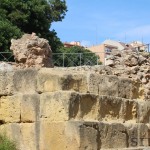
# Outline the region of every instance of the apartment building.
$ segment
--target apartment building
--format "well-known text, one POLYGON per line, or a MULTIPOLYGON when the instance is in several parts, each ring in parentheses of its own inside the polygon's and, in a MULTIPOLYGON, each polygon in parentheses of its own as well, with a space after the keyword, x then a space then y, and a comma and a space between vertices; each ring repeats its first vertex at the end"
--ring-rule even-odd
POLYGON ((135 41, 131 43, 127 44, 123 42, 119 41, 109 40, 105 40, 102 44, 93 46, 86 48, 93 52, 95 52, 98 56, 99 54, 100 60, 104 65, 105 61, 105 58, 106 60, 109 56, 110 58, 110 54, 112 50, 113 49, 117 49, 122 51, 123 50, 127 50, 131 49, 129 50, 144 51, 148 51, 147 48, 148 50, 148 45, 144 44, 143 43, 139 41, 135 41))

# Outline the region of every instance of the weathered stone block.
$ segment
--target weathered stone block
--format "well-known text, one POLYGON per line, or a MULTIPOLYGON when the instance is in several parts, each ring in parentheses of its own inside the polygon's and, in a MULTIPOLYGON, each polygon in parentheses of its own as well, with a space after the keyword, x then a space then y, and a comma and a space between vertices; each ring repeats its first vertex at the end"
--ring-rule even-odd
POLYGON ((87 92, 87 86, 86 79, 86 75, 81 74, 77 73, 72 73, 62 72, 50 69, 41 69, 38 73, 37 85, 39 93, 40 92, 51 92, 59 90, 71 90, 83 92, 87 92))
MULTIPOLYGON (((40 118, 52 121, 65 121, 69 120, 70 116, 69 117, 71 109, 70 107, 72 106, 72 111, 74 107, 74 98, 73 100, 74 93, 70 92, 56 92, 54 93, 47 93, 41 94, 40 101, 40 118)), ((76 95, 75 93, 75 97, 76 99, 76 95)))
POLYGON ((96 139, 97 131, 93 128, 85 128, 83 127, 81 122, 59 122, 55 123, 47 122, 43 122, 41 123, 40 134, 40 150, 50 150, 48 149, 56 150, 60 149, 65 150, 82 150, 86 149, 89 150, 93 150, 97 149, 97 143, 96 139))
POLYGON ((37 70, 35 69, 24 69, 26 70, 20 69, 22 70, 16 70, 13 77, 13 88, 15 93, 35 93, 36 89, 37 79, 36 80, 37 76, 37 70))
POLYGON ((148 127, 147 125, 138 123, 139 124, 125 124, 126 128, 127 128, 128 140, 128 147, 144 147, 142 146, 146 147, 150 146, 149 137, 148 127))
POLYGON ((4 96, 0 97, 0 121, 2 124, 5 123, 16 122, 20 122, 20 104, 22 96, 23 95, 15 95, 13 96, 4 96))
POLYGON ((2 134, 6 134, 8 138, 9 138, 15 142, 18 149, 21 150, 40 150, 39 147, 39 132, 37 132, 36 128, 37 128, 35 123, 12 123, 8 124, 2 125, 0 127, 0 133, 2 134))
POLYGON ((99 74, 89 74, 87 78, 88 82, 88 91, 91 93, 102 95, 116 96, 117 98, 118 94, 118 78, 115 76, 97 75, 99 74))
POLYGON ((14 72, 12 71, 0 71, 0 96, 11 95, 13 92, 13 76, 14 72))
POLYGON ((40 102, 40 96, 37 94, 26 94, 22 96, 21 105, 21 122, 26 122, 26 123, 30 122, 34 122, 39 120, 40 102))
POLYGON ((138 104, 136 100, 124 99, 122 99, 121 108, 121 119, 122 117, 124 121, 127 121, 135 123, 138 122, 138 108, 139 110, 138 104))
POLYGON ((150 102, 148 101, 139 101, 138 103, 139 107, 138 112, 138 122, 141 123, 150 123, 150 102))
POLYGON ((133 85, 131 80, 126 78, 119 78, 118 83, 118 97, 127 98, 128 99, 132 97, 132 94, 133 90, 132 92, 133 85))
POLYGON ((20 142, 21 140, 20 145, 20 149, 23 150, 39 150, 39 132, 37 132, 36 128, 36 124, 34 123, 23 123, 21 124, 20 125, 20 130, 21 134, 20 132, 21 136, 20 134, 21 137, 20 142))
POLYGON ((107 124, 99 123, 98 127, 99 129, 99 141, 100 145, 99 147, 104 149, 105 147, 105 149, 112 148, 123 148, 128 146, 127 144, 128 140, 127 142, 128 137, 126 131, 126 127, 125 129, 124 125, 116 123, 111 124, 107 124))

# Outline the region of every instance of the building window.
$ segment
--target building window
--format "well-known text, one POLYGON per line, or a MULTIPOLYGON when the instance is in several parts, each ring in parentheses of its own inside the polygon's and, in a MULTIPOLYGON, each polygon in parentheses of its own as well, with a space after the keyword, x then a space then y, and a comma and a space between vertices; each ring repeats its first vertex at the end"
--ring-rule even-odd
POLYGON ((111 49, 107 48, 105 48, 105 52, 108 53, 112 52, 111 51, 111 49))

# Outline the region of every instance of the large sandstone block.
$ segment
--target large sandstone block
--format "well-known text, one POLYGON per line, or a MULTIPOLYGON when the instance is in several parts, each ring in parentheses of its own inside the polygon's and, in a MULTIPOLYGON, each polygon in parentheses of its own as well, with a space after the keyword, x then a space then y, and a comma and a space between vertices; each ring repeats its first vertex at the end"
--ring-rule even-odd
POLYGON ((21 103, 21 116, 20 114, 21 122, 29 123, 27 122, 31 123, 29 122, 35 122, 39 120, 40 104, 40 96, 37 94, 25 94, 22 96, 21 103))
POLYGON ((131 80, 126 78, 119 78, 118 85, 118 97, 127 98, 127 99, 131 99, 133 94, 133 84, 131 80))
POLYGON ((11 123, 9 124, 1 125, 0 128, 0 133, 2 134, 6 134, 8 138, 12 139, 16 144, 18 149, 21 150, 40 150, 39 147, 39 131, 37 129, 37 125, 34 123, 11 123))
POLYGON ((121 115, 125 122, 126 121, 133 122, 134 123, 138 122, 138 119, 139 115, 138 117, 139 113, 138 114, 139 110, 139 106, 136 100, 124 99, 122 99, 121 108, 121 115))
POLYGON ((57 122, 53 123, 48 121, 43 121, 41 122, 40 131, 40 150, 60 150, 58 149, 67 150, 79 150, 80 145, 79 130, 73 123, 73 125, 68 122, 57 122))
POLYGON ((37 70, 35 69, 19 69, 21 70, 7 71, 9 72, 1 71, 0 72, 0 95, 11 95, 17 93, 35 93, 36 91, 37 74, 37 70))
POLYGON ((12 71, 0 71, 0 96, 11 95, 13 91, 13 76, 14 72, 12 71))
POLYGON ((99 123, 98 126, 99 134, 99 138, 100 148, 106 149, 107 148, 123 148, 128 147, 127 143, 128 135, 126 133, 126 129, 123 124, 114 123, 112 124, 107 124, 99 123))
POLYGON ((72 73, 62 72, 51 69, 41 69, 38 73, 37 84, 37 88, 39 92, 51 92, 59 90, 71 90, 83 92, 87 92, 87 88, 86 75, 82 74, 78 72, 79 73, 72 73))
POLYGON ((23 123, 21 124, 20 125, 20 129, 21 135, 20 135, 21 137, 20 142, 21 140, 20 145, 21 146, 19 146, 21 150, 40 150, 39 147, 39 131, 37 129, 36 123, 23 123))
POLYGON ((147 125, 146 124, 142 124, 138 123, 139 124, 125 124, 126 128, 127 128, 128 142, 128 147, 148 147, 150 146, 149 135, 150 137, 149 130, 149 129, 147 125))
POLYGON ((37 79, 37 70, 35 69, 19 69, 21 70, 17 70, 14 72, 13 79, 13 87, 14 93, 35 93, 36 89, 37 79))
POLYGON ((41 123, 40 134, 40 149, 43 150, 50 150, 48 149, 57 150, 61 149, 64 150, 86 150, 84 149, 91 150, 96 150, 98 149, 97 144, 97 130, 92 127, 85 127, 83 124, 83 122, 57 122, 53 123, 49 122, 43 122, 41 123))
POLYGON ((40 101, 40 118, 45 119, 51 121, 65 121, 69 120, 70 116, 69 115, 70 106, 74 107, 74 102, 73 104, 74 99, 72 99, 73 97, 72 98, 73 93, 71 92, 56 92, 54 93, 45 93, 41 94, 40 101))
POLYGON ((20 108, 21 110, 20 106, 22 97, 22 95, 16 95, 12 96, 4 96, 0 97, 0 124, 8 123, 12 122, 16 123, 14 122, 20 122, 20 108))
POLYGON ((118 78, 115 76, 97 75, 99 74, 90 74, 87 76, 88 82, 88 91, 95 94, 103 95, 116 96, 117 98, 118 94, 118 78))
POLYGON ((138 122, 141 123, 150 123, 150 101, 144 101, 144 102, 142 101, 138 101, 139 108, 138 111, 138 122))

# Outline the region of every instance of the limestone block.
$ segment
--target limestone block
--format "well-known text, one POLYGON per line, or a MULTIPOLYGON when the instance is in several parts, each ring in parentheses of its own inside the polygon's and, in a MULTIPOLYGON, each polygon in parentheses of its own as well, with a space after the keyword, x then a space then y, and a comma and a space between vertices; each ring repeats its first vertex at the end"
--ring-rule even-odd
POLYGON ((127 98, 128 98, 128 99, 132 97, 132 90, 133 86, 132 85, 132 81, 130 79, 124 78, 119 78, 118 87, 118 97, 127 98))
POLYGON ((62 72, 50 69, 46 69, 42 68, 38 73, 37 86, 39 92, 51 92, 59 90, 72 90, 76 91, 85 92, 87 91, 87 87, 86 76, 84 74, 78 73, 69 73, 61 71, 62 72))
POLYGON ((122 99, 121 98, 117 98, 109 96, 100 96, 99 98, 100 104, 100 108, 99 115, 101 119, 101 120, 106 121, 119 120, 123 118, 120 118, 121 108, 122 99))
POLYGON ((23 150, 39 150, 39 131, 37 132, 36 128, 36 124, 34 123, 21 123, 20 126, 21 137, 20 142, 20 149, 23 150))
POLYGON ((21 150, 19 149, 20 147, 21 138, 20 133, 20 127, 18 123, 8 123, 10 124, 6 124, 0 125, 0 134, 3 135, 7 136, 7 138, 8 138, 15 143, 18 150, 21 150))
POLYGON ((148 127, 147 125, 138 123, 139 124, 125 124, 126 128, 127 128, 128 140, 128 147, 140 147, 144 146, 146 147, 150 146, 149 139, 148 127))
POLYGON ((78 128, 79 132, 80 145, 79 150, 86 150, 84 149, 91 150, 99 150, 101 146, 99 140, 100 136, 99 138, 100 135, 97 127, 97 123, 86 123, 86 122, 81 124, 77 123, 79 124, 78 126, 76 122, 76 128, 78 128))
POLYGON ((4 96, 0 97, 0 121, 2 124, 5 123, 16 122, 20 122, 20 103, 22 96, 23 95, 15 95, 13 96, 4 96))
POLYGON ((17 146, 18 149, 21 150, 39 150, 39 142, 38 135, 39 137, 39 132, 36 132, 39 130, 36 130, 36 124, 34 123, 12 123, 8 124, 2 125, 0 127, 0 133, 2 134, 6 134, 8 138, 9 138, 15 142, 17 146))
POLYGON ((56 150, 60 150, 58 149, 67 150, 71 149, 73 150, 77 150, 78 148, 78 140, 80 139, 76 139, 75 135, 73 133, 75 133, 75 131, 70 131, 72 132, 72 137, 68 137, 65 133, 67 129, 66 128, 66 123, 64 122, 50 123, 52 122, 41 122, 40 131, 40 150, 51 150, 49 149, 56 150))
MULTIPOLYGON (((69 115, 76 120, 94 121, 99 121, 101 119, 99 115, 100 107, 100 103, 97 95, 91 94, 87 93, 89 94, 81 94, 77 95, 77 98, 74 104, 76 106, 72 108, 75 108, 75 111, 70 111, 70 113, 74 112, 74 114, 69 115)), ((71 108, 70 110, 72 110, 71 108)))
MULTIPOLYGON (((54 93, 45 93, 41 94, 40 101, 40 118, 45 119, 51 121, 65 121, 69 120, 70 116, 69 115, 70 111, 73 111, 73 109, 70 110, 70 106, 72 105, 72 109, 74 106, 74 102, 73 95, 75 95, 71 92, 56 92, 54 93)), ((76 96, 75 97, 76 99, 76 96)))
POLYGON ((132 81, 132 87, 133 85, 132 90, 132 95, 131 99, 139 99, 144 100, 145 96, 145 92, 146 88, 140 83, 142 82, 136 81, 132 81))
POLYGON ((138 112, 138 122, 141 123, 150 123, 150 101, 139 101, 138 103, 139 107, 138 112))
POLYGON ((122 99, 121 108, 121 115, 124 121, 132 122, 131 121, 134 123, 138 122, 138 107, 139 109, 138 104, 136 100, 122 99))
POLYGON ((100 148, 106 149, 107 148, 124 148, 128 146, 127 143, 128 136, 126 132, 126 127, 125 129, 124 125, 116 123, 111 124, 107 124, 99 123, 99 138, 100 148))
POLYGON ((16 70, 13 77, 13 84, 14 92, 16 93, 20 92, 21 93, 35 93, 36 89, 36 85, 37 79, 36 81, 37 75, 37 70, 35 69, 19 69, 21 70, 16 70))
POLYGON ((11 95, 13 92, 13 76, 14 72, 12 71, 0 71, 0 96, 7 95, 11 95))
POLYGON ((26 122, 26 123, 30 122, 34 122, 39 120, 40 102, 40 96, 37 94, 25 94, 22 96, 21 105, 21 122, 26 122))
POLYGON ((117 98, 118 94, 118 78, 115 76, 97 75, 99 74, 89 74, 87 78, 88 78, 88 91, 95 94, 103 95, 116 96, 117 98))
POLYGON ((97 135, 97 131, 93 128, 89 127, 85 128, 81 122, 57 122, 53 123, 49 122, 42 122, 40 127, 40 150, 51 150, 49 149, 56 150, 60 150, 58 149, 67 150, 85 150, 85 149, 89 150, 93 150, 97 149, 97 143, 96 139, 97 135))

